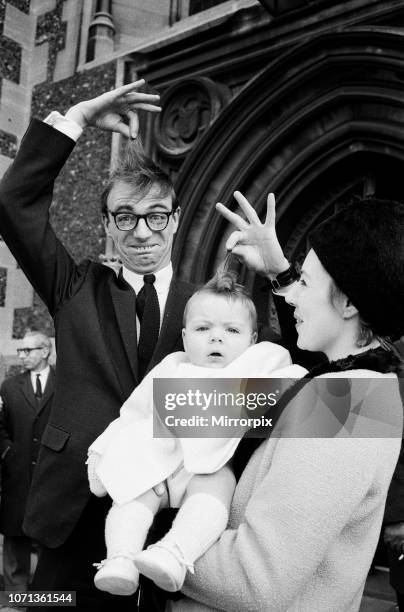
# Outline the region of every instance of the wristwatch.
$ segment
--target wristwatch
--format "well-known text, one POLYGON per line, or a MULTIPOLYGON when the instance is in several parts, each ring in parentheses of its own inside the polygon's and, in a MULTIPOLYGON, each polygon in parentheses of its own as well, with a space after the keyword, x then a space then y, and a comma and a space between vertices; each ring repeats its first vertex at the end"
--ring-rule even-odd
POLYGON ((300 276, 300 274, 295 263, 292 263, 287 270, 280 273, 273 279, 269 281, 272 290, 276 291, 280 289, 288 286, 297 280, 300 276))

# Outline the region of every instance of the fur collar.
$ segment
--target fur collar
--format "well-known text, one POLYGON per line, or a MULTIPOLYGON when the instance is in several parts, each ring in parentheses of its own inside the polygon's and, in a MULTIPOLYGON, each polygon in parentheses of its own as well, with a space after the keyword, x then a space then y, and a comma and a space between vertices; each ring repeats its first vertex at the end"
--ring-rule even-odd
POLYGON ((311 369, 304 378, 312 378, 323 374, 358 369, 372 370, 381 373, 398 373, 402 366, 402 362, 398 354, 394 349, 390 350, 385 350, 382 346, 356 355, 350 355, 346 358, 330 362, 328 360, 311 369))
MULTIPOLYGON (((330 362, 327 360, 314 367, 301 379, 294 383, 282 396, 277 403, 275 411, 272 407, 271 412, 272 423, 275 424, 278 419, 287 405, 312 378, 318 376, 330 373, 360 369, 372 370, 381 373, 394 373, 398 374, 403 365, 403 363, 395 349, 387 350, 380 347, 355 355, 350 355, 346 358, 330 362)), ((269 437, 266 431, 262 431, 262 437, 249 437, 249 432, 246 433, 240 442, 233 457, 233 467, 235 475, 238 480, 253 453, 259 445, 269 437)), ((255 436, 257 432, 255 429, 255 436)))

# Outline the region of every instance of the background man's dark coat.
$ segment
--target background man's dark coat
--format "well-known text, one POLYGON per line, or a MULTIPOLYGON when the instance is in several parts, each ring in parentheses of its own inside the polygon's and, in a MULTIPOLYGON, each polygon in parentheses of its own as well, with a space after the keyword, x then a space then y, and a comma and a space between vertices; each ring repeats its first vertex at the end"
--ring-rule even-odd
POLYGON ((41 401, 36 401, 29 371, 6 379, 1 386, 0 392, 3 402, 3 407, 0 413, 0 456, 8 449, 1 466, 2 493, 0 508, 0 532, 8 536, 23 536, 22 526, 25 508, 28 496, 32 475, 37 459, 41 438, 49 417, 54 390, 54 373, 51 367, 41 401))

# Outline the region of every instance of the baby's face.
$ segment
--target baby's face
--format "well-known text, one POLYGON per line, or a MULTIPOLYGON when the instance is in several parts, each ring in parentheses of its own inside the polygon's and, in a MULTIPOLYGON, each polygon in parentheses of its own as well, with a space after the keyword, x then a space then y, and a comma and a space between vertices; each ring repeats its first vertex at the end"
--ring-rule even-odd
POLYGON ((189 304, 185 328, 183 330, 183 341, 185 350, 190 361, 195 365, 214 368, 222 368, 226 366, 239 356, 251 345, 256 342, 256 334, 252 329, 248 308, 240 300, 230 301, 224 297, 207 294, 203 294, 192 298, 189 304))

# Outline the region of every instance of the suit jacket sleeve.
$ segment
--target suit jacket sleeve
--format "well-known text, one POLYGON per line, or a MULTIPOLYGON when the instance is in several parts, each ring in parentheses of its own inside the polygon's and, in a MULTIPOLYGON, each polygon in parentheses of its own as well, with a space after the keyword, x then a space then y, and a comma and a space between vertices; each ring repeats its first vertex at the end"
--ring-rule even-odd
POLYGON ((49 210, 52 200, 54 182, 74 146, 74 141, 52 127, 37 120, 33 119, 23 139, 15 160, 4 176, 0 184, 0 223, 2 236, 31 283, 54 316, 60 302, 71 292, 73 283, 80 275, 80 270, 55 235, 49 221, 49 210))

